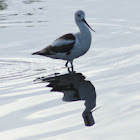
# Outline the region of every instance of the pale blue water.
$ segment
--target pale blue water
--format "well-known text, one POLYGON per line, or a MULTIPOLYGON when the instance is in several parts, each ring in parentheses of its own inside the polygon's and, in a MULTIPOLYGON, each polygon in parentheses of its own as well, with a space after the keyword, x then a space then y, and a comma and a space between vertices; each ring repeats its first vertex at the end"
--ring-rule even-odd
POLYGON ((139 39, 140 37, 139 30, 140 32, 139 0, 123 0, 113 1, 109 0, 105 1, 101 0, 79 0, 75 1, 63 0, 58 1, 54 0, 48 1, 39 0, 33 1, 29 0, 15 1, 7 0, 3 1, 1 0, 0 5, 0 78, 0 139, 7 140, 23 139, 34 140, 42 140, 62 139, 69 140, 74 139, 93 140, 91 139, 122 140, 139 140, 140 137, 139 132, 140 127, 139 120, 139 108, 140 74, 139 70, 140 66, 140 43, 139 39), (90 127, 85 127, 82 112, 85 110, 84 101, 66 102, 62 101, 63 94, 59 92, 50 92, 51 87, 46 87, 47 83, 33 83, 36 78, 56 73, 64 74, 68 73, 66 68, 64 68, 65 61, 51 59, 39 56, 32 56, 31 53, 41 49, 49 44, 58 37, 66 33, 79 31, 74 20, 74 15, 75 11, 81 9, 86 12, 86 19, 89 24, 97 33, 92 32, 92 44, 89 52, 80 58, 74 61, 75 71, 85 76, 85 80, 91 82, 95 87, 97 96, 95 109, 101 107, 92 113, 94 118, 95 124, 90 127))

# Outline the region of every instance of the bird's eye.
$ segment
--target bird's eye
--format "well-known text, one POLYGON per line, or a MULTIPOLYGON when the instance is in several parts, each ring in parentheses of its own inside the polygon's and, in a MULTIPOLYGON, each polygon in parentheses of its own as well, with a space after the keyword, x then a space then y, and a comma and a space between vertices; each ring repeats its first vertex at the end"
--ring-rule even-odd
POLYGON ((76 15, 79 17, 80 17, 80 15, 76 15))

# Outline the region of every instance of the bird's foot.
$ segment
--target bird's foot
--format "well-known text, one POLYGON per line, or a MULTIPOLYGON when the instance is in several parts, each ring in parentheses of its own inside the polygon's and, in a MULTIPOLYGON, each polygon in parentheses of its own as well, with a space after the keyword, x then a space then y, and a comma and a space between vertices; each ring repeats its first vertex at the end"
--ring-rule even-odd
POLYGON ((72 67, 68 67, 68 71, 69 73, 73 73, 74 71, 72 67))

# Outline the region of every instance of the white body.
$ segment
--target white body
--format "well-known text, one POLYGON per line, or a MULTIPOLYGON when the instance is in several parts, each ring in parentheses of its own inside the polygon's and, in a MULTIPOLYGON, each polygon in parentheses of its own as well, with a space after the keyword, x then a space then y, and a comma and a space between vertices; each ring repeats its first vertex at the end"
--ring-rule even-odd
POLYGON ((88 34, 88 31, 86 34, 82 34, 81 32, 74 34, 73 34, 76 38, 76 40, 73 48, 70 52, 70 55, 66 55, 66 53, 58 53, 54 55, 51 55, 48 57, 66 60, 71 61, 74 59, 79 57, 83 55, 89 50, 91 43, 91 35, 90 30, 88 34))

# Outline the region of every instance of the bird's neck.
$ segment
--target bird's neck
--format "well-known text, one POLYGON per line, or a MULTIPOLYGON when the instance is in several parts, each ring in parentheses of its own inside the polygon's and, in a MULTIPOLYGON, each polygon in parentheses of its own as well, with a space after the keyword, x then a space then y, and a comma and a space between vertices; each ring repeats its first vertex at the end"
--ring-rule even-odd
POLYGON ((76 22, 77 25, 81 33, 86 35, 87 37, 87 35, 90 36, 91 36, 91 33, 89 29, 85 23, 81 22, 76 22))

